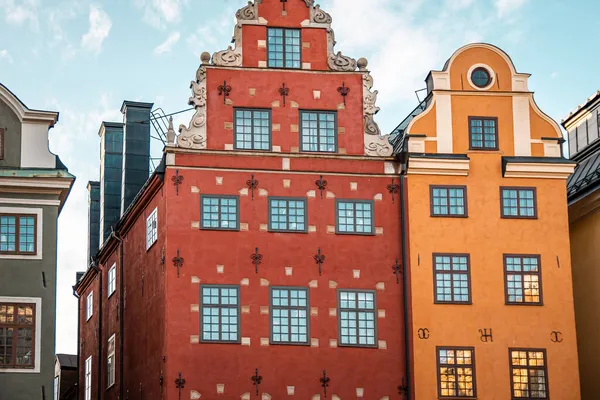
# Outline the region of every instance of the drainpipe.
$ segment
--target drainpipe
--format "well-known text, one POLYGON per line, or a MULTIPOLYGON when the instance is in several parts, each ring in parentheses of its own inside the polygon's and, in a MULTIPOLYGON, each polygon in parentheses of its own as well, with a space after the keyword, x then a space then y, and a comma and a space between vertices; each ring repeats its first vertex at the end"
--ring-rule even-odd
POLYGON ((102 398, 103 389, 102 391, 102 359, 103 361, 102 352, 102 345, 103 341, 102 334, 102 326, 103 322, 102 317, 102 291, 103 287, 102 278, 102 271, 94 261, 90 267, 97 271, 98 275, 98 298, 99 296, 98 304, 99 308, 98 317, 98 354, 97 369, 98 367, 97 392, 98 400, 102 398))
POLYGON ((73 287, 73 294, 76 298, 78 303, 77 332, 77 359, 76 363, 78 376, 77 381, 76 396, 76 400, 79 400, 80 396, 79 389, 79 385, 78 385, 80 378, 81 374, 80 367, 80 331, 81 309, 81 298, 77 293, 75 289, 78 282, 73 287))
POLYGON ((405 192, 406 188, 406 175, 400 175, 401 223, 401 230, 403 277, 403 296, 404 318, 404 335, 405 357, 406 385, 407 391, 407 399, 412 399, 411 395, 412 391, 411 382, 411 367, 410 356, 411 352, 410 345, 409 304, 409 278, 410 272, 408 250, 408 225, 407 200, 405 192))
POLYGON ((125 399, 124 384, 124 272, 123 263, 124 259, 123 250, 124 250, 123 241, 119 234, 113 230, 111 234, 112 237, 119 242, 119 331, 120 335, 119 346, 119 387, 120 399, 125 399))

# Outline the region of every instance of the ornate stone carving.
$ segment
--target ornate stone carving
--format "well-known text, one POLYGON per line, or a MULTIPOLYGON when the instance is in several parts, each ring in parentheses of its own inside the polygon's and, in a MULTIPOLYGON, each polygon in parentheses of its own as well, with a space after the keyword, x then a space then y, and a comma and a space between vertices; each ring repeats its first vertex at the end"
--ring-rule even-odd
POLYGON ((365 155, 369 156, 388 157, 392 155, 393 149, 387 139, 387 134, 386 137, 372 136, 369 138, 365 135, 365 155))
POLYGON ((192 97, 189 97, 188 104, 193 105, 196 111, 193 116, 188 127, 184 125, 179 125, 179 130, 180 134, 177 139, 177 147, 199 149, 206 149, 206 101, 207 97, 206 86, 206 67, 202 65, 198 68, 196 75, 196 81, 191 82, 190 87, 192 90, 192 97))
POLYGON ((328 58, 328 65, 331 70, 343 72, 348 72, 355 71, 357 66, 356 60, 350 57, 344 56, 341 51, 338 51, 337 54, 330 54, 328 58))
POLYGON ((304 3, 305 1, 307 7, 312 7, 314 4, 315 0, 304 0, 304 3))
POLYGON ((253 3, 252 1, 248 1, 248 5, 240 9, 236 12, 236 17, 238 21, 247 20, 257 20, 258 18, 258 13, 257 4, 259 3, 253 3))
POLYGON ((321 9, 319 5, 316 5, 315 7, 311 9, 311 17, 312 21, 311 22, 322 24, 330 24, 332 23, 332 19, 331 15, 321 9))
POLYGON ((212 57, 212 64, 219 66, 225 66, 238 67, 242 66, 242 56, 241 52, 238 48, 234 49, 230 46, 225 50, 220 51, 214 53, 212 57))
POLYGON ((373 78, 366 69, 368 63, 365 59, 361 59, 360 62, 361 71, 363 71, 363 101, 364 123, 364 139, 365 155, 372 156, 388 157, 392 155, 393 149, 388 140, 389 135, 381 136, 381 131, 373 116, 380 110, 376 104, 378 91, 373 91, 373 78))

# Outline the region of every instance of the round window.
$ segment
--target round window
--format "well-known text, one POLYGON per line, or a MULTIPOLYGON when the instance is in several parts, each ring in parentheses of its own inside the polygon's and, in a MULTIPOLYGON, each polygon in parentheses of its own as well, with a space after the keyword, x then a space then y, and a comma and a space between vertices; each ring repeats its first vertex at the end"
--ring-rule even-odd
POLYGON ((488 86, 489 85, 491 81, 491 77, 489 72, 484 68, 480 67, 479 67, 472 71, 471 78, 472 82, 478 87, 480 88, 484 88, 488 86))

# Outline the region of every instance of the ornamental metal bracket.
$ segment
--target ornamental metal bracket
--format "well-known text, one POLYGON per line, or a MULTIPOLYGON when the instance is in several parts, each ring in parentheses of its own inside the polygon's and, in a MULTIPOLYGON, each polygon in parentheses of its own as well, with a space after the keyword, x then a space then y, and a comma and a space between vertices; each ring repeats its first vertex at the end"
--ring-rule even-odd
POLYGON ((392 197, 392 203, 396 202, 395 201, 395 194, 399 194, 400 189, 400 185, 396 184, 394 178, 392 178, 392 183, 389 185, 387 185, 387 188, 392 197))
POLYGON ((319 275, 322 275, 322 264, 323 264, 325 260, 325 256, 321 254, 321 250, 319 247, 317 254, 313 257, 317 265, 318 263, 319 269, 319 275))
POLYGON ((320 179, 315 181, 315 183, 320 192, 321 199, 323 199, 323 192, 326 188, 328 183, 327 182, 326 180, 323 180, 323 176, 321 175, 320 174, 320 179))
POLYGON ((163 372, 161 369, 159 380, 160 391, 162 395, 163 390, 164 380, 163 372))
POLYGON ((258 368, 256 368, 255 373, 251 378, 251 380, 256 388, 256 394, 258 397, 259 393, 259 386, 262 382, 263 377, 259 375, 259 371, 258 368))
POLYGON ((280 1, 282 4, 282 10, 285 11, 286 11, 286 6, 287 0, 280 0, 280 1))
POLYGON ((406 381, 405 383, 405 378, 402 378, 401 385, 398 386, 398 392, 401 396, 402 400, 403 399, 408 397, 408 385, 406 381))
POLYGON ((562 333, 559 331, 552 331, 551 334, 551 341, 554 343, 562 343, 564 339, 563 340, 562 333))
POLYGON ((175 380, 176 386, 179 392, 179 400, 181 400, 181 390, 183 389, 186 382, 186 380, 182 378, 182 375, 180 371, 178 374, 178 378, 175 380))
POLYGON ((181 250, 177 249, 177 256, 172 259, 173 263, 173 264, 177 269, 177 276, 180 277, 180 268, 183 267, 184 263, 184 258, 182 257, 180 257, 180 251, 181 250))
POLYGON ((343 97, 343 101, 344 107, 346 104, 346 98, 349 93, 351 89, 350 88, 345 86, 345 81, 344 83, 343 81, 342 86, 338 87, 337 90, 341 95, 343 97))
POLYGON ((488 342, 493 342, 493 337, 492 328, 489 328, 489 334, 488 332, 488 328, 483 328, 485 329, 479 329, 478 331, 480 334, 480 338, 481 342, 487 343, 488 342))
POLYGON ((254 254, 252 254, 250 258, 251 258, 252 262, 255 266, 255 272, 258 274, 259 265, 261 264, 263 258, 263 254, 259 254, 259 248, 257 247, 254 254))
POLYGON ((286 105, 286 97, 289 95, 290 91, 289 87, 286 87, 285 83, 283 83, 281 88, 278 89, 280 95, 282 96, 283 104, 284 108, 286 105))
POLYGON ((402 274, 402 268, 400 264, 399 265, 399 260, 400 259, 396 258, 395 263, 392 267, 393 273, 395 274, 396 278, 396 283, 399 284, 399 275, 402 274))
POLYGON ((232 88, 230 85, 229 86, 225 80, 223 84, 224 85, 220 85, 217 87, 219 96, 223 95, 224 104, 226 104, 226 100, 228 96, 229 97, 232 90, 232 88))
POLYGON ((166 257, 165 254, 165 249, 163 245, 161 253, 161 258, 160 260, 162 268, 163 273, 164 273, 164 269, 166 257))
POLYGON ((324 398, 328 397, 327 396, 327 386, 328 388, 331 380, 327 375, 326 370, 323 370, 323 375, 320 379, 321 386, 323 387, 324 393, 324 398))
POLYGON ((179 185, 181 185, 184 179, 185 178, 181 175, 179 175, 179 169, 176 169, 176 173, 171 179, 176 188, 176 193, 178 197, 179 193, 179 185))
POLYGON ((418 335, 419 339, 424 340, 425 340, 429 339, 430 335, 430 332, 428 328, 419 328, 417 332, 418 332, 418 335))
POLYGON ((258 187, 259 183, 259 181, 254 179, 254 174, 251 175, 251 180, 247 180, 246 184, 251 191, 252 193, 252 200, 254 200, 254 192, 257 187, 258 187))

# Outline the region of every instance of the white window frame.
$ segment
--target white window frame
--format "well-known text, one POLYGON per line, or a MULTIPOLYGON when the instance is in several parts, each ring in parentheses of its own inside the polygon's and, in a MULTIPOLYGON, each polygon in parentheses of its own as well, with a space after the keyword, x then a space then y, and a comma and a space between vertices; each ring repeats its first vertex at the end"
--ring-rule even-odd
POLYGON ((90 319, 93 315, 93 291, 89 293, 86 299, 86 321, 89 321, 90 319))
POLYGON ((86 359, 85 364, 84 387, 85 391, 84 392, 84 399, 87 400, 91 400, 92 377, 92 356, 91 356, 86 359))
POLYGON ((158 214, 156 207, 150 214, 147 218, 146 225, 146 248, 148 251, 157 240, 158 236, 158 214), (154 226, 152 226, 152 222, 154 222, 154 226))
POLYGON ((35 320, 35 329, 34 368, 23 369, 15 368, 0 368, 0 373, 40 373, 41 367, 41 335, 42 327, 41 323, 42 313, 42 299, 37 297, 29 298, 31 297, 0 297, 0 303, 32 303, 36 305, 35 320))
POLYGON ((109 269, 108 274, 108 284, 107 297, 111 297, 111 296, 116 290, 116 263, 114 263, 112 267, 109 269))
POLYGON ((116 359, 115 354, 115 344, 116 346, 115 337, 114 333, 108 340, 108 344, 107 367, 107 388, 109 388, 115 384, 115 363, 116 359), (112 349, 111 346, 111 341, 112 343, 112 349))

